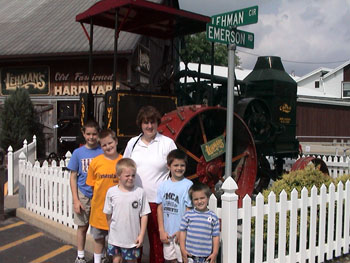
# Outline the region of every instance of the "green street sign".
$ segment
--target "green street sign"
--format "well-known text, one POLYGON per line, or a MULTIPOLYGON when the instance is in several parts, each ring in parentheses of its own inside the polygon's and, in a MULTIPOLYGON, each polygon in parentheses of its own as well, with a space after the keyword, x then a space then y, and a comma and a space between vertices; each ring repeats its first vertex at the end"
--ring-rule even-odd
POLYGON ((211 24, 217 26, 225 27, 240 26, 257 23, 258 19, 258 6, 255 6, 247 8, 238 10, 220 14, 212 16, 211 19, 211 24))
POLYGON ((207 24, 206 27, 206 39, 212 42, 217 42, 227 44, 236 44, 237 46, 244 47, 252 49, 254 48, 254 34, 249 32, 244 31, 235 29, 236 30, 232 30, 226 27, 223 27, 215 26, 211 24, 207 24))

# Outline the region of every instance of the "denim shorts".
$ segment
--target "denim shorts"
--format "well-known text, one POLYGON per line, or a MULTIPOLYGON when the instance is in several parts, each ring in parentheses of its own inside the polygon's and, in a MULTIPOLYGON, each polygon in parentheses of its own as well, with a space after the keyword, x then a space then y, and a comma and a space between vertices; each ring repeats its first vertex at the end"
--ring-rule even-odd
POLYGON ((188 257, 188 263, 209 263, 209 261, 205 260, 208 258, 206 257, 202 257, 190 256, 192 257, 188 257))

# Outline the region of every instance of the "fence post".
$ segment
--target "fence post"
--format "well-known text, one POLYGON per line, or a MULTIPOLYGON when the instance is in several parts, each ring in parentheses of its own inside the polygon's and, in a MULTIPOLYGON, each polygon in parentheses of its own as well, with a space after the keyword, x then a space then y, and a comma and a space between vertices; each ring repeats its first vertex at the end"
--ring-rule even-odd
POLYGON ((222 263, 233 263, 237 262, 237 225, 238 203, 238 196, 235 192, 238 188, 236 183, 232 177, 228 177, 224 182, 222 186, 224 193, 221 197, 222 203, 222 239, 222 263))
POLYGON ((28 161, 28 144, 26 138, 23 142, 23 148, 22 148, 26 156, 26 161, 28 161))
POLYGON ((25 182, 26 184, 25 179, 26 177, 22 174, 24 173, 23 170, 25 169, 26 163, 26 156, 22 151, 19 156, 19 206, 21 207, 25 207, 26 197, 26 191, 25 186, 26 188, 25 182))
POLYGON ((4 166, 5 154, 4 152, 1 148, 0 150, 1 154, 0 159, 0 221, 5 219, 5 214, 4 203, 5 197, 4 188, 6 173, 5 164, 4 166))
POLYGON ((37 160, 37 144, 36 135, 33 135, 34 150, 34 160, 37 160))
POLYGON ((72 155, 70 151, 66 151, 68 152, 65 154, 66 159, 65 157, 65 166, 67 167, 72 155))
POLYGON ((11 196, 13 195, 14 181, 14 169, 13 164, 14 166, 13 153, 13 149, 10 145, 8 148, 8 195, 11 196))

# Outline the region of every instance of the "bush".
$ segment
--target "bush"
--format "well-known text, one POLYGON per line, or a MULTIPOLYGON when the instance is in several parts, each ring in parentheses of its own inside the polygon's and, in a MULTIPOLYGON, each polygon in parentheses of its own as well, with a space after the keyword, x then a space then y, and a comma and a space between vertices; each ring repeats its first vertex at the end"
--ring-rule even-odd
POLYGON ((21 148, 25 139, 29 142, 31 142, 34 134, 37 138, 37 142, 38 156, 41 152, 45 152, 44 146, 45 146, 43 138, 42 125, 38 122, 34 108, 28 93, 25 89, 17 89, 9 95, 5 100, 1 116, 0 145, 6 151, 10 145, 13 149, 15 151, 21 148))
POLYGON ((278 201, 280 192, 281 193, 284 189, 289 199, 292 191, 295 188, 298 192, 298 197, 300 197, 301 192, 304 187, 308 190, 310 195, 311 188, 315 185, 319 190, 323 183, 327 187, 333 182, 334 184, 334 179, 331 177, 323 173, 312 165, 308 165, 305 169, 301 170, 293 171, 287 174, 282 175, 282 178, 274 182, 270 188, 263 191, 264 200, 266 202, 269 194, 272 190, 276 195, 276 200, 278 201))
POLYGON ((345 189, 345 185, 348 180, 350 180, 350 174, 346 174, 341 176, 340 176, 335 179, 335 184, 336 188, 338 184, 340 181, 343 183, 345 189))

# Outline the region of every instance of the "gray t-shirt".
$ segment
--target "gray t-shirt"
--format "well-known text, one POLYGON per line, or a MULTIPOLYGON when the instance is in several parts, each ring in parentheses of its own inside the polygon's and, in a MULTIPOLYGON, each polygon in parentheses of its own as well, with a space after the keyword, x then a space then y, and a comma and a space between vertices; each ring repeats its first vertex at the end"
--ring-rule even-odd
POLYGON ((124 192, 120 190, 118 184, 108 189, 105 200, 103 212, 112 215, 109 233, 108 243, 112 245, 124 248, 131 248, 136 246, 135 242, 140 232, 140 217, 150 213, 150 208, 144 191, 142 188, 135 186, 131 192, 124 192))

